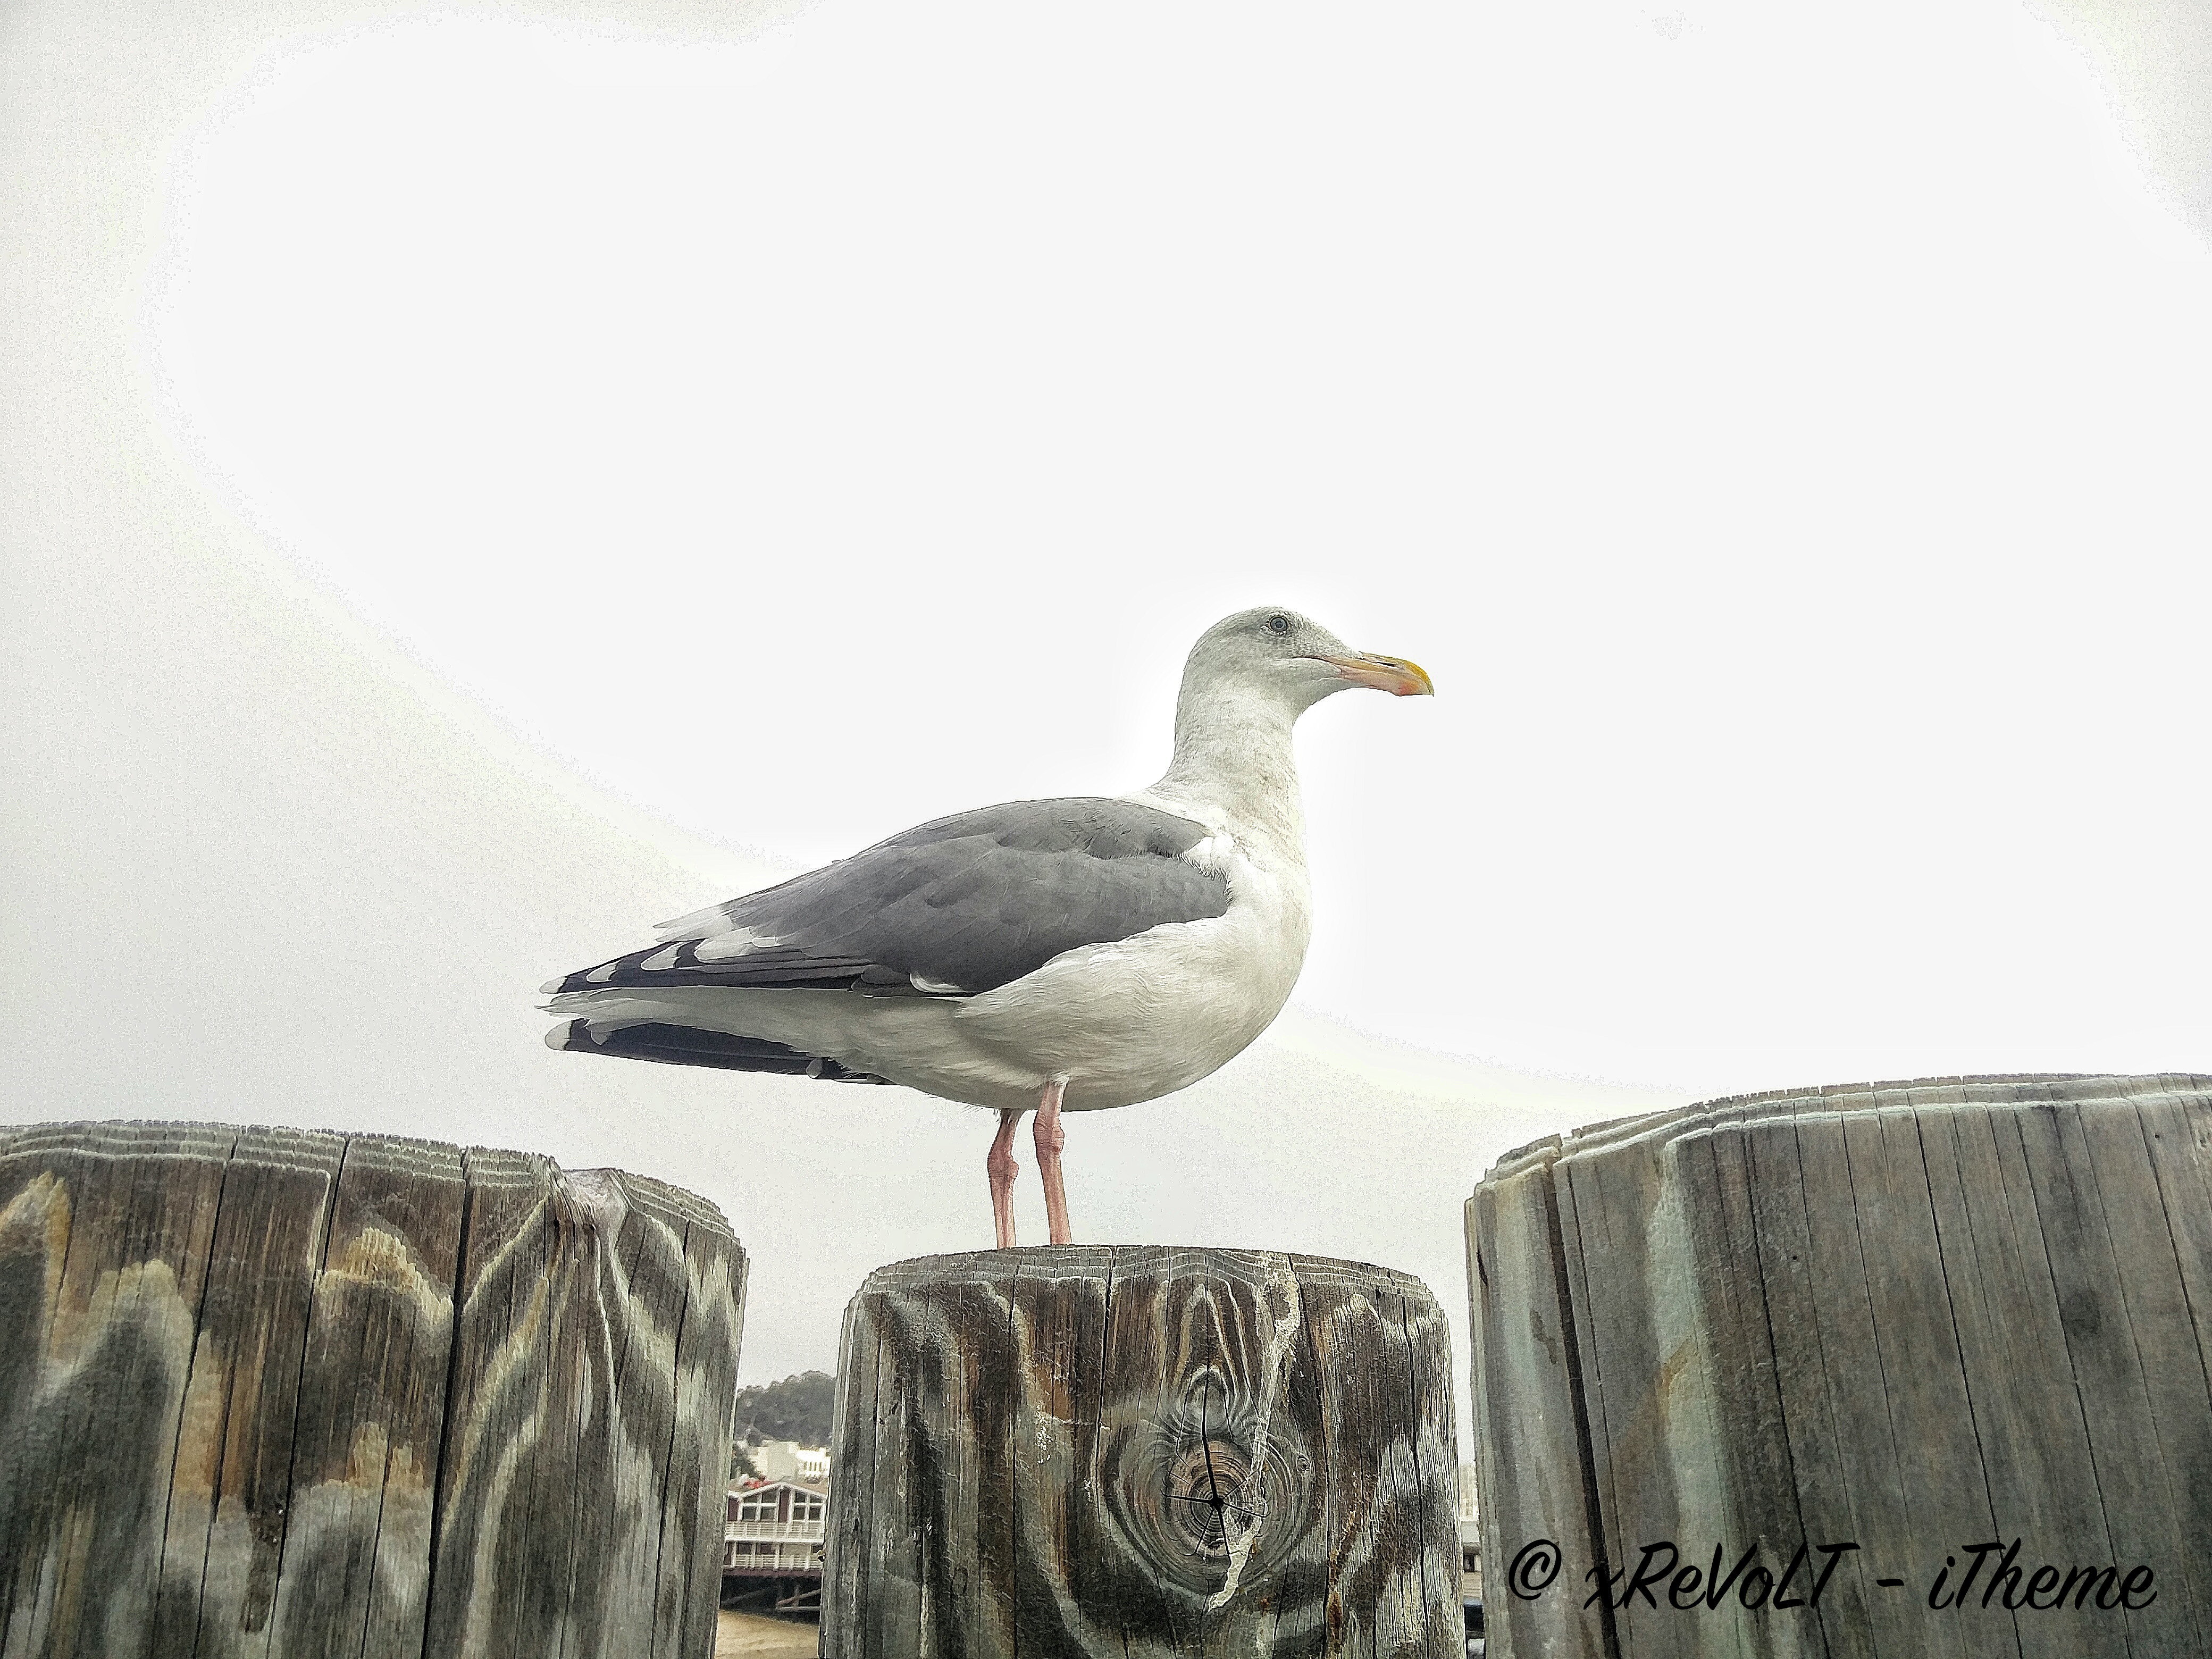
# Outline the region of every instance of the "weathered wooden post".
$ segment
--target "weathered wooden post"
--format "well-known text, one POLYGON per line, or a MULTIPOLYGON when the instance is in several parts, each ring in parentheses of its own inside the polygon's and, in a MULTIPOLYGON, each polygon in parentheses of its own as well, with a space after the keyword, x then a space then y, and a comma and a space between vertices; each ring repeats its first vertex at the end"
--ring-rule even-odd
POLYGON ((179 1656, 708 1656, 712 1650, 745 1258, 719 1212, 676 1188, 613 1171, 562 1172, 543 1157, 385 1138, 211 1125, 135 1123, 0 1127, 0 1657, 179 1656))
POLYGON ((830 1659, 899 1659, 938 1653, 1044 1659, 1133 1655, 1417 1655, 1457 1659, 1463 1649, 1449 1338, 1435 1302, 1418 1279, 1379 1267, 1280 1254, 1146 1247, 1057 1246, 922 1259, 872 1273, 846 1312, 833 1449, 822 1652, 830 1659))
POLYGON ((1967 1079, 1759 1095, 1608 1124, 1524 1147, 1490 1170, 1467 1206, 1488 1626, 1492 1656, 1941 1654, 2203 1656, 2212 1643, 2212 1079, 2163 1076, 1967 1079))

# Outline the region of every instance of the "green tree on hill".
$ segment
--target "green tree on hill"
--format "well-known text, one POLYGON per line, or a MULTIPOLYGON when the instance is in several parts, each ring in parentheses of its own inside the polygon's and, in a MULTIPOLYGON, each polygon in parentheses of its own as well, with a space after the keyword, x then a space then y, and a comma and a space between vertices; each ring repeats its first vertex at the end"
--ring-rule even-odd
POLYGON ((833 1377, 818 1370, 809 1370, 764 1385, 754 1385, 738 1390, 733 1440, 737 1445, 757 1444, 766 1440, 792 1440, 804 1445, 826 1447, 829 1443, 835 1395, 833 1377))

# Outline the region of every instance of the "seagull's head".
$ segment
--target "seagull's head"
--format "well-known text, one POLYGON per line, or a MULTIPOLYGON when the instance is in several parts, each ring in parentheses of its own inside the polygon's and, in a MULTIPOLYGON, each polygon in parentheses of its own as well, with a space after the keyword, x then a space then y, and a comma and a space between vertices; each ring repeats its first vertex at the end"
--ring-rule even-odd
POLYGON ((1185 667, 1184 694, 1216 690, 1283 701, 1292 715, 1338 691, 1361 686, 1401 696, 1433 696, 1433 684, 1424 669, 1403 659, 1355 651, 1316 622, 1284 606, 1261 606, 1232 615, 1208 629, 1194 647, 1185 667))

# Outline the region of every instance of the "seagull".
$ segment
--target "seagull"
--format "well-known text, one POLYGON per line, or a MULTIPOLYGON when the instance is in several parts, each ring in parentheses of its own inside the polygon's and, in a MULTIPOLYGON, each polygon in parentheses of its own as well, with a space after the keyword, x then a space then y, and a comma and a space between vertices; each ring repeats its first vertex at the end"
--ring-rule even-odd
POLYGON ((1402 659, 1357 652, 1295 611, 1266 606, 1229 616, 1200 635, 1187 659, 1176 704, 1172 763, 1157 783, 1129 795, 1015 801, 922 823, 817 870, 659 926, 657 944, 546 984, 554 1049, 849 1082, 894 1084, 1000 1114, 986 1164, 998 1247, 1014 1245, 1012 1142, 1021 1115, 1034 1110, 1033 1137, 1053 1243, 1072 1243, 1062 1166, 1064 1112, 1115 1108, 1168 1095, 1211 1074, 1257 1038, 1287 1001, 1310 942, 1310 901, 1291 738, 1298 714, 1333 693, 1360 686, 1405 696, 1434 694, 1428 673, 1402 659))

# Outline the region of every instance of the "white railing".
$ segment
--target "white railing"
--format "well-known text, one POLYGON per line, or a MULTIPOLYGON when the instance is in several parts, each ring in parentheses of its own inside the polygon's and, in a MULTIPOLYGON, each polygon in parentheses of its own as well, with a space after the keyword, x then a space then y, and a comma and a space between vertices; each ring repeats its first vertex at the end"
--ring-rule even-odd
POLYGON ((785 1544, 774 1547, 772 1553, 756 1549, 756 1553, 739 1554, 726 1545, 723 1571, 726 1572, 770 1572, 806 1575, 818 1572, 823 1565, 817 1550, 805 1544, 785 1544))
POLYGON ((783 1522, 749 1519, 726 1522, 725 1536, 726 1541, 765 1541, 787 1540, 814 1543, 822 1542, 825 1535, 825 1522, 820 1520, 783 1522))

